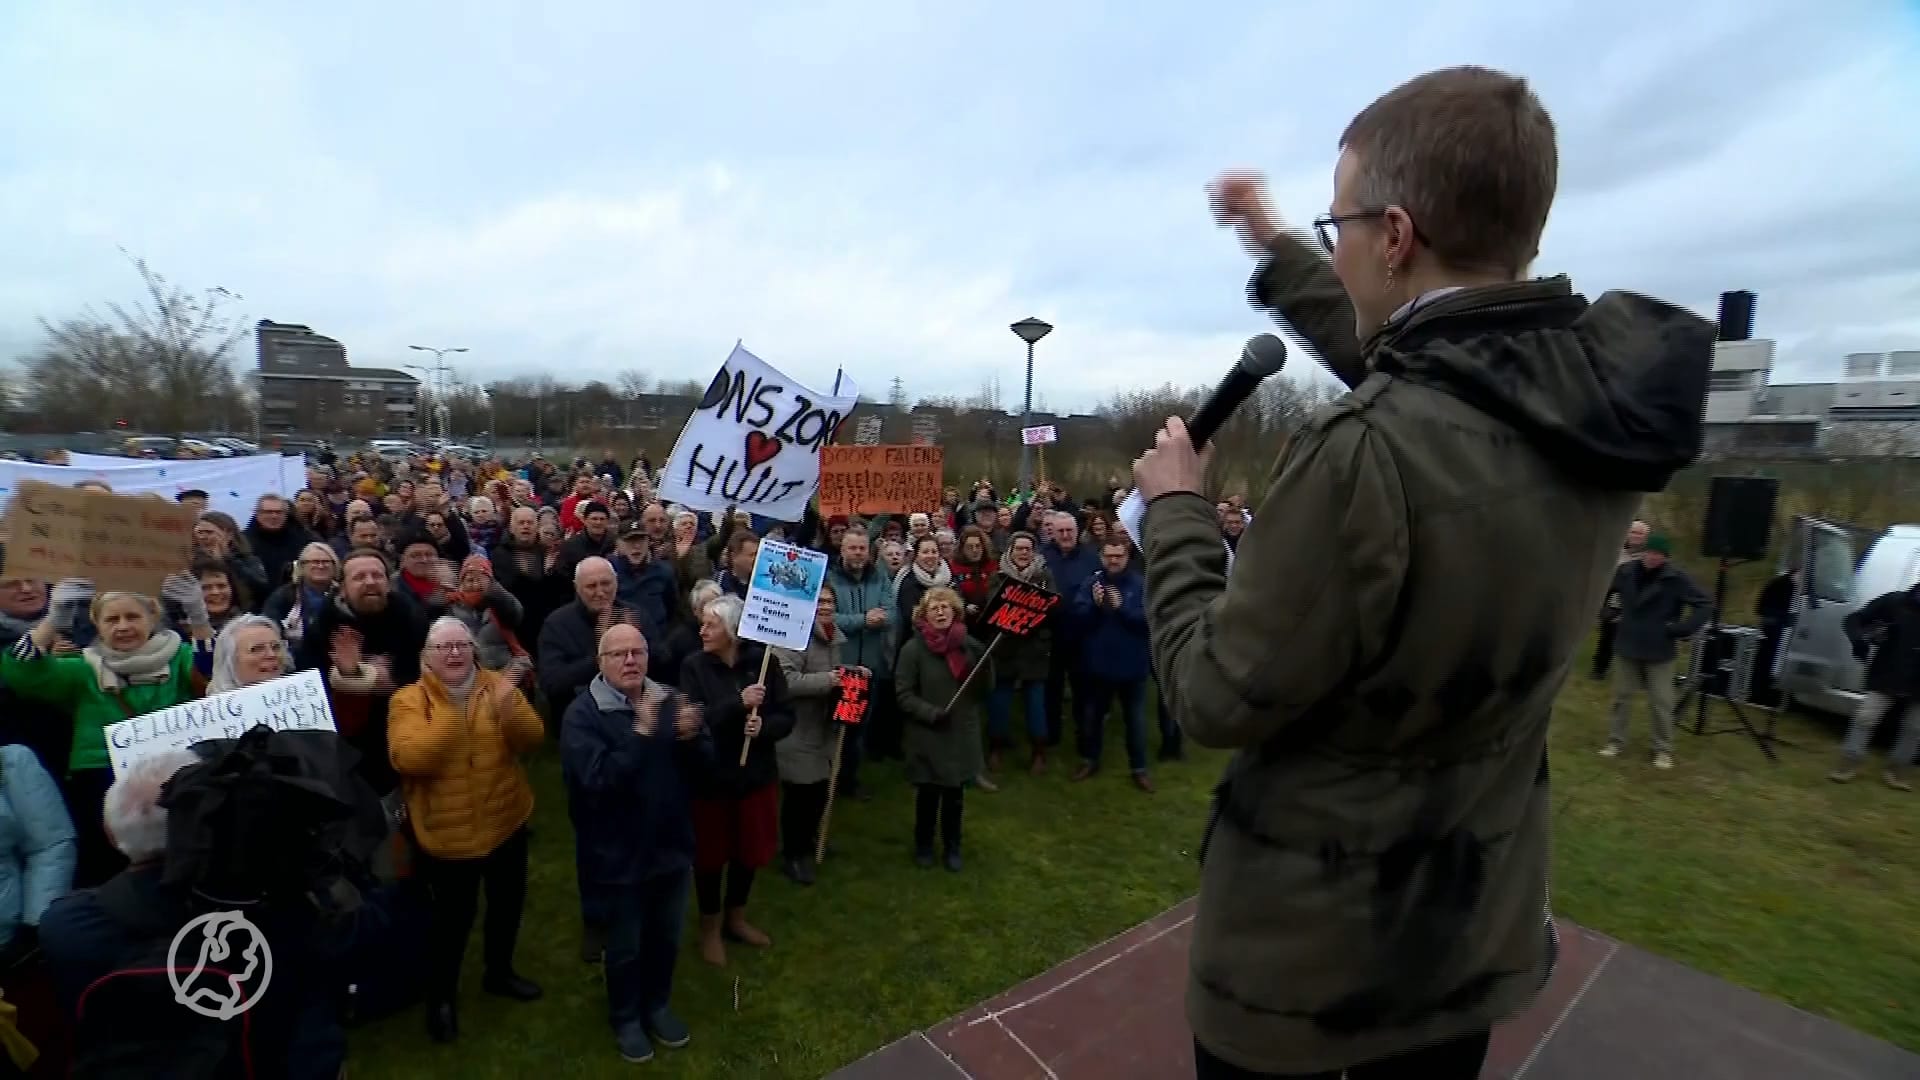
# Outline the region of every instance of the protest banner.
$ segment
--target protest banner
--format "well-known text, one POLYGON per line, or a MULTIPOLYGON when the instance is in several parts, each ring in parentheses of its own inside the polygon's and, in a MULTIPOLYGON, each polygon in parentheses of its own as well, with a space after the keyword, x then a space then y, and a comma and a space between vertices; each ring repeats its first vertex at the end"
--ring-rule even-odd
MULTIPOLYGON (((773 646, 804 652, 808 645, 827 568, 827 554, 771 540, 761 540, 750 577, 739 628, 739 638, 768 646, 762 657, 758 682, 764 683, 773 646)), ((739 763, 744 767, 752 741, 751 735, 743 740, 739 763)), ((757 717, 757 708, 749 714, 757 717)))
POLYGON ((316 670, 309 670, 262 683, 196 700, 106 726, 104 734, 112 769, 117 777, 139 760, 167 751, 186 749, 201 741, 237 738, 260 723, 278 731, 337 731, 321 674, 316 670))
POLYGON ((1002 576, 980 614, 980 628, 993 630, 994 634, 980 658, 961 683, 946 706, 947 711, 953 709, 979 672, 987 666, 987 661, 1004 638, 1029 636, 1042 625, 1062 599, 1060 595, 1045 589, 1002 576))
POLYGON ((825 395, 806 388, 737 344, 730 356, 713 378, 675 443, 656 493, 661 501, 701 510, 721 510, 730 507, 778 521, 799 521, 819 480, 819 449, 831 441, 859 398, 852 381, 836 375, 834 392, 825 395))
POLYGON ((834 711, 834 720, 841 725, 856 726, 862 723, 869 701, 870 676, 863 669, 843 666, 838 668, 839 684, 839 694, 834 711))
POLYGON ((980 617, 980 625, 998 633, 1021 637, 1029 636, 1041 626, 1062 600, 1061 595, 1039 587, 1003 577, 995 590, 989 597, 980 617))
POLYGON ((126 590, 156 597, 166 576, 186 570, 191 559, 194 512, 173 502, 148 495, 124 495, 82 490, 27 479, 11 494, 6 509, 7 544, 5 569, 9 576, 54 582, 68 577, 91 580, 99 591, 126 590))
POLYGON ((940 505, 943 493, 944 449, 938 446, 910 445, 906 446, 830 446, 822 448, 820 460, 819 512, 823 516, 926 512, 940 505))
POLYGON ((306 462, 303 455, 284 456, 271 454, 229 459, 178 460, 118 458, 73 453, 67 466, 0 460, 0 502, 4 502, 28 479, 67 487, 90 480, 108 485, 117 494, 158 494, 172 501, 182 492, 195 489, 209 492, 209 508, 223 511, 243 522, 250 518, 260 495, 278 494, 289 498, 306 486, 306 462))
POLYGON ((833 713, 836 730, 835 747, 829 769, 827 799, 816 838, 815 863, 824 861, 832 812, 837 797, 837 781, 841 772, 847 729, 861 723, 868 706, 870 681, 870 673, 864 668, 841 666, 836 669, 838 694, 833 713))
POLYGON ((1025 428, 1021 430, 1023 445, 1032 446, 1050 444, 1057 441, 1057 429, 1055 425, 1040 425, 1025 428))

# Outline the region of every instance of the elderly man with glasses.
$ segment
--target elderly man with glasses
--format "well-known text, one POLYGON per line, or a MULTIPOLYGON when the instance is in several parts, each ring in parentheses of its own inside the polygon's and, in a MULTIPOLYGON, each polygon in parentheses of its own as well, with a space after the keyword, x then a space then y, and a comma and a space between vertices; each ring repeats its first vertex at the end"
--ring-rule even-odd
POLYGON ((694 837, 690 806, 692 784, 713 759, 713 741, 700 708, 675 691, 649 678, 646 638, 632 625, 614 624, 600 637, 597 674, 567 711, 562 727, 562 767, 575 815, 577 858, 582 889, 596 893, 596 906, 606 917, 604 960, 610 1019, 621 1056, 630 1063, 650 1060, 654 1043, 676 1048, 687 1044, 691 1034, 668 1006, 691 877, 694 837))

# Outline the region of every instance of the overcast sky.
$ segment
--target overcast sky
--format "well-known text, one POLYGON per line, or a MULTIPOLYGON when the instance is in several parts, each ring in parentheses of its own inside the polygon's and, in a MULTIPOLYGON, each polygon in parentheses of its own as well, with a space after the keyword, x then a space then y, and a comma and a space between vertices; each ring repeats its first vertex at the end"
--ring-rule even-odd
POLYGON ((120 244, 184 284, 223 285, 245 296, 248 316, 306 323, 345 342, 357 364, 403 364, 408 344, 464 345, 469 378, 535 373, 614 379, 623 370, 705 379, 738 339, 799 378, 828 383, 837 364, 877 395, 897 373, 911 395, 970 394, 995 374, 1016 406, 1024 350, 1006 324, 1035 313, 1058 327, 1040 346, 1036 389, 1054 409, 1085 409, 1126 386, 1210 383, 1265 320, 1244 304, 1245 255, 1210 222, 1202 185, 1223 166, 1268 171, 1284 215, 1302 221, 1325 211, 1338 132, 1374 96, 1422 70, 1470 61, 1530 77, 1561 131, 1561 190, 1536 271, 1570 273, 1583 292, 1633 288, 1710 313, 1724 288, 1759 293, 1757 331, 1782 343, 1775 383, 1832 378, 1844 352, 1920 346, 1920 4, 1894 1, 1617 3, 1268 3, 1173 4, 837 2, 716 6, 591 2, 102 4, 11 0, 0 17, 0 357, 32 346, 37 320, 138 292, 120 244))

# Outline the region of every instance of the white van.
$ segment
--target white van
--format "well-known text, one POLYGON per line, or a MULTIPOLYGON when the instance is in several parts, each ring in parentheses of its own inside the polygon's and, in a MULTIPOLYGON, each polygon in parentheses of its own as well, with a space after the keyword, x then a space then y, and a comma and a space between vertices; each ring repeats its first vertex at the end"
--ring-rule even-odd
POLYGON ((1792 703, 1840 716, 1852 716, 1864 692, 1865 665, 1856 659, 1842 624, 1847 616, 1883 594, 1908 589, 1920 580, 1920 525, 1898 524, 1883 532, 1798 516, 1786 566, 1802 568, 1795 606, 1798 613, 1777 681, 1792 703))

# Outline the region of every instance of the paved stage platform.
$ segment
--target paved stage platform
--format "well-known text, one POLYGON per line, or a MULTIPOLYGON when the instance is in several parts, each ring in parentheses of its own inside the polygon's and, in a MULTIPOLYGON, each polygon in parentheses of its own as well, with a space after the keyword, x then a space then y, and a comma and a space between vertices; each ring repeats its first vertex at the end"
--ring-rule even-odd
MULTIPOLYGON (((1482 1080, 1915 1080, 1920 1077, 1920 1056, 1563 921, 1561 963, 1533 1009, 1496 1029, 1482 1080)), ((1174 1080, 1192 1075, 1191 1041, 1182 1002, 1193 907, 1191 900, 934 1028, 910 1035, 833 1074, 832 1080, 1174 1080)))

